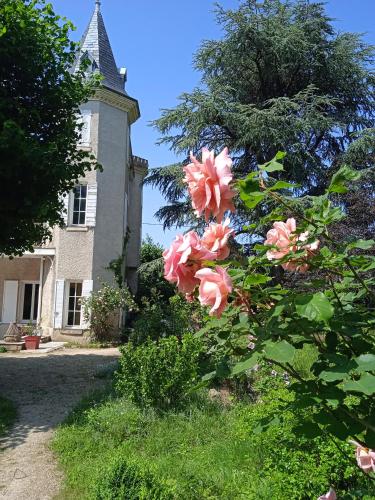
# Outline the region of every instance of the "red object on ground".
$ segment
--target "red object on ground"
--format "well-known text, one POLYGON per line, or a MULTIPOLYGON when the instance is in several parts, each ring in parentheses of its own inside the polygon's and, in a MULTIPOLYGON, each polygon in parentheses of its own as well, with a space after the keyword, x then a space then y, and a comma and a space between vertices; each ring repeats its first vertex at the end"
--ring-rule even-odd
POLYGON ((42 337, 38 336, 27 336, 24 338, 26 350, 32 350, 39 349, 40 339, 42 337))

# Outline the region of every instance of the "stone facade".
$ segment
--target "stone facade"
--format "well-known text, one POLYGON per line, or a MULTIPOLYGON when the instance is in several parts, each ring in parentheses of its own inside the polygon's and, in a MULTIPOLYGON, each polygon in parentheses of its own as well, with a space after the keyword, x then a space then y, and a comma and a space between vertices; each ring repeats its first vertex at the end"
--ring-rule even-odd
POLYGON ((80 147, 95 155, 104 170, 88 172, 84 178, 80 179, 76 190, 64 198, 66 227, 53 229, 53 239, 47 246, 35 249, 34 253, 11 259, 0 257, 0 339, 4 334, 10 322, 14 321, 19 324, 31 322, 39 325, 45 334, 51 335, 54 339, 81 340, 89 326, 85 322, 79 306, 80 298, 89 295, 91 291, 99 289, 101 282, 114 282, 113 273, 108 270, 109 263, 124 254, 124 277, 134 292, 137 286, 142 220, 142 181, 147 172, 147 161, 132 155, 130 139, 130 127, 139 117, 138 102, 124 92, 124 70, 117 70, 98 4, 81 43, 81 52, 76 59, 89 56, 94 68, 104 74, 104 84, 91 100, 81 106, 83 126, 80 147))

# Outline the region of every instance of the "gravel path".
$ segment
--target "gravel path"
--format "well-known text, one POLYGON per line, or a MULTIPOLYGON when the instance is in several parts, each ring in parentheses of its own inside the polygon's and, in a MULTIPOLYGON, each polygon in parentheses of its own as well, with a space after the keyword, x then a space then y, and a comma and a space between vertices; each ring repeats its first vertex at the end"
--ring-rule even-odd
POLYGON ((18 410, 18 418, 8 435, 0 440, 0 499, 15 500, 50 500, 58 494, 61 481, 61 474, 58 469, 53 455, 48 446, 50 440, 57 425, 66 417, 69 412, 85 395, 102 386, 103 381, 93 376, 97 371, 115 361, 119 354, 117 349, 65 349, 49 354, 38 355, 22 354, 10 354, 0 355, 0 394, 14 402, 18 410))

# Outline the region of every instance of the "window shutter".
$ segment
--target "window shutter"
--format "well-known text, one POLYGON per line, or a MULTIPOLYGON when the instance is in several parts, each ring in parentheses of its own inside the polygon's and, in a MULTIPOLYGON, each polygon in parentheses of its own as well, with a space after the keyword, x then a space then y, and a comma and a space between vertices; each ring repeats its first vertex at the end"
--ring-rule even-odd
POLYGON ((3 302, 2 323, 7 323, 16 322, 17 316, 17 309, 18 287, 18 281, 9 280, 5 280, 4 283, 3 302))
POLYGON ((96 218, 97 196, 97 184, 89 184, 87 187, 87 196, 86 219, 86 225, 90 227, 94 227, 96 224, 96 218))
POLYGON ((64 288, 65 280, 61 279, 57 279, 55 287, 55 294, 54 317, 54 328, 61 329, 63 325, 63 317, 64 295, 64 288))
POLYGON ((66 193, 62 198, 63 204, 63 212, 62 216, 64 221, 64 224, 67 225, 68 223, 68 217, 69 203, 70 193, 66 193))
MULTIPOLYGON (((93 289, 93 280, 84 280, 82 284, 82 298, 88 298, 90 295, 93 289)), ((83 315, 83 310, 82 308, 81 321, 81 325, 83 329, 85 329, 89 328, 89 323, 85 321, 84 314, 83 315)))
POLYGON ((87 111, 83 111, 80 115, 77 116, 77 125, 82 125, 81 131, 77 130, 80 135, 80 139, 78 143, 79 145, 88 147, 89 145, 90 147, 91 125, 91 112, 87 111))

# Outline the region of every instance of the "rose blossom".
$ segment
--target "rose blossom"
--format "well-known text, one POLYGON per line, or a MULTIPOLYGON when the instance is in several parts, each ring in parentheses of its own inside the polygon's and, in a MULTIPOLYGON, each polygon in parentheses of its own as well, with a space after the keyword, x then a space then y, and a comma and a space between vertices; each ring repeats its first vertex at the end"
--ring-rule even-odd
POLYGON ((206 229, 202 239, 202 243, 209 251, 215 252, 216 256, 216 260, 225 260, 229 256, 230 252, 228 245, 228 240, 231 235, 234 234, 234 230, 229 228, 230 221, 228 217, 223 224, 221 223, 219 224, 211 223, 207 229, 206 229))
POLYGON ((335 490, 332 488, 330 488, 329 492, 324 495, 321 496, 317 499, 320 500, 336 500, 337 497, 336 494, 335 490))
POLYGON ((308 239, 309 233, 305 232, 299 235, 295 234, 296 230, 296 222, 294 218, 290 218, 285 222, 275 222, 272 229, 268 231, 264 245, 272 245, 277 248, 267 251, 267 256, 268 260, 281 259, 291 252, 295 252, 302 249, 306 251, 307 255, 302 258, 291 259, 291 260, 282 264, 282 266, 285 270, 292 271, 306 272, 309 267, 306 261, 318 248, 320 242, 317 240, 311 244, 299 245, 296 243, 305 241, 308 239))
POLYGON ((186 294, 190 294, 199 283, 199 281, 195 276, 196 272, 200 269, 202 260, 211 260, 215 258, 215 255, 202 246, 199 236, 193 231, 191 231, 184 235, 178 235, 169 248, 163 252, 164 264, 164 276, 166 280, 177 284, 178 290, 186 294))
POLYGON ((204 214, 207 222, 211 215, 215 217, 220 224, 226 210, 234 211, 234 207, 232 199, 236 193, 229 185, 233 178, 231 170, 232 165, 232 161, 228 154, 228 148, 224 148, 222 152, 215 158, 214 151, 210 151, 206 148, 202 148, 202 162, 201 164, 191 152, 190 157, 192 162, 184 168, 185 176, 184 180, 188 185, 193 207, 197 216, 204 214))
POLYGON ((232 282, 228 274, 224 268, 216 266, 215 271, 209 268, 204 268, 198 271, 195 275, 200 281, 199 292, 199 299, 202 306, 211 306, 209 313, 210 316, 214 315, 220 317, 227 304, 228 295, 232 290, 232 282))
POLYGON ((362 445, 357 445, 356 452, 356 457, 358 466, 366 473, 375 472, 375 451, 361 446, 362 445))

